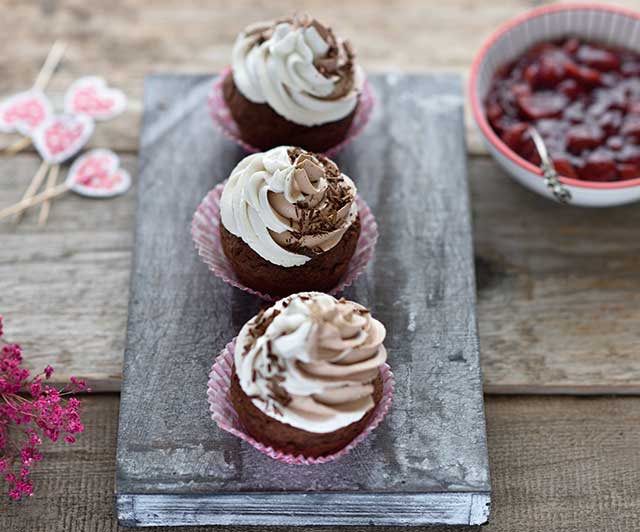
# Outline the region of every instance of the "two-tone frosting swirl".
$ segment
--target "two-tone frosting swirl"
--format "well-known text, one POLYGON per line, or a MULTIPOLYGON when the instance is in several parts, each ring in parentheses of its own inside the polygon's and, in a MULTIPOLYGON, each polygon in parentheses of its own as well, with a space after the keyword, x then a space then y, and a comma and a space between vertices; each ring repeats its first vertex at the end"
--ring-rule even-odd
POLYGON ((224 227, 231 233, 240 238, 264 259, 274 264, 287 267, 303 265, 313 257, 329 250, 337 244, 357 217, 356 188, 353 182, 328 158, 299 149, 285 146, 248 156, 240 162, 232 172, 224 188, 221 199, 221 217, 224 227))
POLYGON ((241 387, 257 408, 277 420, 303 430, 316 433, 332 432, 359 420, 374 406, 374 381, 378 375, 380 366, 385 363, 387 354, 383 343, 386 333, 384 326, 372 317, 369 311, 359 304, 316 292, 307 292, 293 295, 279 301, 272 307, 250 320, 241 330, 237 340, 234 355, 235 367, 241 387))
POLYGON ((364 80, 363 72, 354 62, 354 54, 349 42, 335 37, 331 29, 306 16, 298 16, 288 19, 251 25, 239 34, 233 47, 232 58, 233 79, 236 86, 247 99, 255 103, 265 103, 289 121, 306 126, 313 126, 339 120, 350 114, 356 107, 364 80))

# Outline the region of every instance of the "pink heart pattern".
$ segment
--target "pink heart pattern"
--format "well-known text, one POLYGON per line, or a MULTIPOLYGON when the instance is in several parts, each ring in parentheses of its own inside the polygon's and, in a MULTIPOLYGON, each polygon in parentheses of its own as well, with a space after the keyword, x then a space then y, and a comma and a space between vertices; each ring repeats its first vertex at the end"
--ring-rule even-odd
POLYGON ((71 114, 82 114, 90 117, 95 120, 102 121, 110 119, 120 114, 125 110, 127 101, 125 94, 120 90, 109 87, 103 78, 93 76, 88 76, 76 80, 70 87, 65 95, 65 112, 71 114))
POLYGON ((77 154, 88 141, 94 131, 94 122, 89 117, 82 115, 55 115, 47 120, 36 129, 32 137, 34 145, 43 159, 51 164, 60 164, 77 154))
POLYGON ((31 136, 37 127, 52 116, 52 106, 48 99, 42 91, 36 89, 18 93, 11 96, 0 103, 0 132, 9 133, 18 132, 26 136, 31 136))
POLYGON ((95 149, 86 153, 75 161, 69 171, 66 181, 67 185, 76 193, 93 198, 105 198, 123 194, 130 188, 131 178, 127 171, 119 167, 120 162, 118 157, 112 150, 95 149))

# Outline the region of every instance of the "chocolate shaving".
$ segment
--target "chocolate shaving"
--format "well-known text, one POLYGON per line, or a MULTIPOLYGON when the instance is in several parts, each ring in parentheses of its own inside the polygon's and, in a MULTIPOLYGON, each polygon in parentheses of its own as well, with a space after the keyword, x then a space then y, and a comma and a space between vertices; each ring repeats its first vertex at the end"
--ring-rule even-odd
POLYGON ((260 311, 255 320, 256 320, 254 324, 249 329, 249 335, 253 338, 258 338, 262 336, 266 331, 269 326, 272 322, 280 313, 280 310, 275 309, 267 316, 264 310, 260 311))
POLYGON ((302 244, 304 237, 326 235, 338 229, 344 222, 344 215, 339 213, 346 207, 352 204, 355 198, 353 189, 346 183, 343 175, 335 163, 324 156, 307 152, 299 148, 290 148, 288 152, 292 162, 296 166, 304 163, 312 158, 311 163, 322 167, 323 175, 327 182, 327 186, 324 191, 324 197, 312 207, 306 197, 294 204, 296 219, 289 219, 290 229, 290 235, 283 245, 287 250, 297 254, 313 257, 325 252, 320 246, 308 247, 302 244))

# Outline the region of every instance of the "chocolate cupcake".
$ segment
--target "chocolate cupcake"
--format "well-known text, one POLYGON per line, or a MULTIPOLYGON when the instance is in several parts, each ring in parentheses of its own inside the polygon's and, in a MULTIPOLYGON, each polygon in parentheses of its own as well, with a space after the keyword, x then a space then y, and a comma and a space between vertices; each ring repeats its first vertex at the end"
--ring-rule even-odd
POLYGON ((293 295, 279 301, 247 322, 240 332, 235 345, 234 370, 230 391, 231 401, 245 430, 257 441, 286 453, 308 457, 326 456, 342 449, 364 430, 382 396, 383 388, 380 367, 385 363, 387 354, 383 342, 386 332, 384 326, 372 317, 369 311, 359 304, 316 292, 308 292, 293 295))
POLYGON ((356 187, 349 177, 341 173, 336 164, 326 157, 310 153, 298 148, 284 146, 248 156, 240 162, 232 172, 222 192, 220 208, 221 214, 220 234, 223 250, 239 281, 256 291, 279 297, 300 291, 329 291, 336 286, 344 274, 355 251, 360 233, 360 219, 356 199, 356 187))
POLYGON ((357 108, 364 81, 362 70, 354 63, 354 51, 348 42, 336 37, 331 29, 307 16, 303 15, 274 21, 258 23, 248 27, 237 37, 232 53, 232 73, 224 80, 223 89, 224 97, 244 141, 262 151, 280 145, 296 145, 312 151, 323 152, 336 145, 346 138, 357 108))

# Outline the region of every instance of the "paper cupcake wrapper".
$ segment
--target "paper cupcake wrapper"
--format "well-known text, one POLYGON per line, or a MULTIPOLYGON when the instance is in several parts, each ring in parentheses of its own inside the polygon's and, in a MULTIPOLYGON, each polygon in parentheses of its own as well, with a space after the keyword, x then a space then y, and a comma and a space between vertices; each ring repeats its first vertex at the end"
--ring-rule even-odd
MULTIPOLYGON (((220 199, 225 184, 219 184, 207 194, 199 206, 194 215, 191 229, 192 237, 199 255, 208 267, 211 272, 225 282, 268 301, 273 301, 279 299, 268 294, 262 293, 246 286, 238 280, 234 271, 223 250, 220 233, 220 199)), ((377 223, 368 206, 360 196, 356 196, 356 200, 359 210, 361 230, 354 254, 350 261, 346 272, 336 287, 328 293, 334 295, 342 291, 349 286, 362 274, 373 255, 374 248, 378 237, 377 223)))
MULTIPOLYGON (((263 151, 249 144, 242 140, 239 129, 233 118, 224 98, 223 91, 223 81, 231 71, 231 67, 226 67, 214 81, 208 97, 208 104, 210 115, 215 125, 230 139, 242 147, 246 152, 253 153, 263 151)), ((333 157, 360 134, 366 125, 371 115, 375 101, 374 95, 369 82, 365 80, 359 104, 351 126, 346 137, 343 141, 324 152, 326 157, 333 157)))
POLYGON ((274 459, 287 464, 296 465, 310 465, 327 463, 346 455, 366 438, 381 422, 389 410, 392 402, 395 382, 389 366, 385 364, 380 368, 383 384, 383 394, 368 424, 359 435, 340 451, 332 454, 316 458, 290 454, 259 442, 245 432, 230 398, 230 392, 231 379, 233 374, 235 337, 224 349, 216 359, 209 376, 207 395, 212 418, 220 428, 243 440, 262 453, 274 459))

